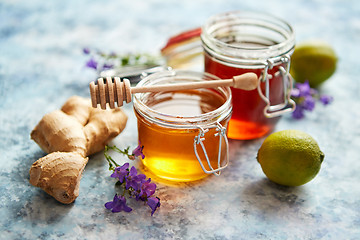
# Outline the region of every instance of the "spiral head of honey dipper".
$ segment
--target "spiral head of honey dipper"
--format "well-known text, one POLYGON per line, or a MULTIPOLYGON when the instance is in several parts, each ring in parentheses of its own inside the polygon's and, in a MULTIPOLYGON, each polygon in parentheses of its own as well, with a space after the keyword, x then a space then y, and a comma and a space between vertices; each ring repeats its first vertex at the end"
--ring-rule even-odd
POLYGON ((89 84, 92 105, 95 109, 99 103, 102 109, 106 109, 107 103, 111 109, 115 108, 115 102, 117 103, 117 107, 121 107, 123 104, 123 100, 127 103, 131 102, 131 88, 130 81, 124 78, 122 82, 119 77, 110 78, 112 77, 107 77, 106 79, 102 78, 99 78, 96 84, 94 81, 89 84))

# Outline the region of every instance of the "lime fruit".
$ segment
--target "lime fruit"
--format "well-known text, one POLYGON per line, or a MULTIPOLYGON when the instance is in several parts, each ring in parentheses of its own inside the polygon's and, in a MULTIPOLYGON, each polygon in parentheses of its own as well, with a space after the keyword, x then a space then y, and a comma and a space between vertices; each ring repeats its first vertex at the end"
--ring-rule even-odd
POLYGON ((300 186, 310 181, 318 174, 325 155, 320 149, 316 141, 307 133, 297 130, 285 130, 273 133, 266 138, 258 151, 257 159, 260 164, 265 175, 272 181, 279 184, 287 186, 300 186))
POLYGON ((318 40, 310 40, 296 45, 295 49, 291 57, 291 61, 290 72, 294 79, 298 82, 304 82, 308 80, 311 87, 316 88, 325 81, 332 76, 336 69, 337 59, 336 53, 332 47, 328 43, 318 40))

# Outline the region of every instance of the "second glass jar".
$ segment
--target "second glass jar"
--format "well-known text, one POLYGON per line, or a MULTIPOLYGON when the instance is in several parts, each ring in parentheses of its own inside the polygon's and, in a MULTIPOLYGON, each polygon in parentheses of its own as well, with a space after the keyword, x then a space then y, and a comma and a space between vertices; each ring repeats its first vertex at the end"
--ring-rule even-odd
POLYGON ((291 111, 295 108, 295 104, 290 98, 290 92, 292 85, 292 81, 289 71, 290 57, 294 49, 295 39, 292 27, 286 22, 276 17, 261 13, 236 11, 224 13, 211 17, 205 24, 202 29, 201 39, 204 50, 204 70, 221 78, 228 78, 248 72, 255 72, 260 79, 258 89, 251 91, 246 91, 232 88, 233 104, 233 114, 228 127, 228 137, 235 139, 252 139, 261 137, 273 130, 281 114, 291 111))

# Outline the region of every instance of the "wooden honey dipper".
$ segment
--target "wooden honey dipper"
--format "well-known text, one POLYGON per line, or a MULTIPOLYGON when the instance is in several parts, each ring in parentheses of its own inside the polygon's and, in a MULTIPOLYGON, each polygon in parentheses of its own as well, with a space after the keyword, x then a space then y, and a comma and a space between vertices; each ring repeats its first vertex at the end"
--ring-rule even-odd
POLYGON ((106 77, 106 82, 104 82, 104 78, 99 78, 96 85, 94 81, 90 83, 90 90, 92 105, 95 109, 99 103, 102 109, 106 109, 106 103, 108 103, 111 109, 115 108, 115 101, 118 107, 122 106, 124 101, 127 103, 131 102, 131 94, 149 92, 156 92, 182 90, 205 88, 225 87, 227 86, 249 91, 255 89, 258 84, 258 76, 254 73, 246 73, 241 75, 235 76, 231 79, 226 79, 207 81, 202 81, 196 82, 161 85, 146 86, 140 87, 131 87, 129 79, 124 79, 121 81, 119 77, 106 77))

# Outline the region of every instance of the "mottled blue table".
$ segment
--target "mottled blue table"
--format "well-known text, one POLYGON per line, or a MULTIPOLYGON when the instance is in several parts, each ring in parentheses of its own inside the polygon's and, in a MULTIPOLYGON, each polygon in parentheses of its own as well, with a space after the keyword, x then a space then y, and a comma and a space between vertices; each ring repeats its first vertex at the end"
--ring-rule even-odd
MULTIPOLYGON (((158 0, 110 1, 81 0, 77 1, 3 0, 0 4, 0 127, 0 239, 271 239, 360 239, 360 128, 359 79, 360 5, 358 1, 342 1, 338 0, 322 1, 219 1, 162 1, 158 0), (298 129, 309 133, 316 139, 326 156, 320 172, 314 180, 304 186, 293 188, 282 187, 267 180, 255 158, 258 149, 264 139, 230 142, 230 165, 220 177, 211 176, 200 182, 184 184, 167 184, 159 182, 157 194, 161 199, 161 208, 151 217, 148 208, 136 202, 130 202, 134 212, 113 214, 104 208, 104 203, 112 199, 114 192, 114 181, 110 178, 107 164, 102 153, 92 156, 84 172, 80 187, 80 195, 72 205, 60 204, 41 190, 29 185, 29 168, 34 161, 45 155, 28 135, 44 114, 59 108, 71 95, 89 96, 88 83, 96 77, 95 73, 84 67, 86 59, 82 52, 83 46, 105 51, 130 52, 157 52, 171 35, 201 25, 210 15, 229 10, 261 10, 286 19, 295 28, 297 41, 314 38, 325 40, 334 46, 339 58, 337 72, 321 87, 320 92, 334 96, 334 103, 325 107, 320 104, 301 121, 293 120, 290 115, 284 115, 275 130, 298 129)), ((124 132, 112 142, 120 147, 137 146, 137 136, 135 118, 130 104, 124 108, 130 119, 124 132)))

